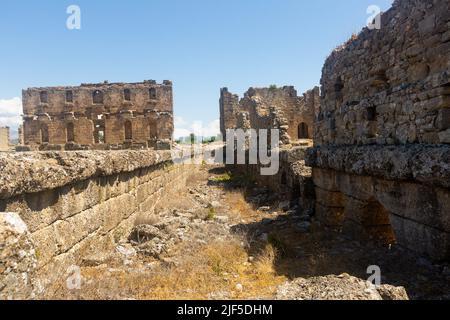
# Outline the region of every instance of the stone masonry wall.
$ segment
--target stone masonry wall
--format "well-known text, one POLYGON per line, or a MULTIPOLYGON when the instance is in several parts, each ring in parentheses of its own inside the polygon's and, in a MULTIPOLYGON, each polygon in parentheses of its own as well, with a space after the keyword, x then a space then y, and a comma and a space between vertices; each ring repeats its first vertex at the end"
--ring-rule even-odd
POLYGON ((226 137, 226 130, 235 128, 237 123, 237 115, 239 111, 239 96, 231 93, 228 90, 228 88, 222 88, 221 91, 219 104, 220 106, 220 129, 222 134, 225 139, 226 137))
POLYGON ((413 143, 422 143, 429 144, 450 143, 450 2, 431 0, 396 0, 391 9, 381 16, 381 30, 370 30, 366 28, 340 48, 336 49, 324 63, 321 85, 322 101, 316 111, 315 136, 315 145, 336 144, 346 145, 359 144, 382 144, 387 145, 413 143))
MULTIPOLYGON (((151 213, 159 201, 174 194, 184 186, 188 176, 196 173, 190 165, 172 165, 170 152, 140 151, 118 151, 114 152, 92 151, 80 151, 78 152, 57 152, 10 154, 0 156, 0 167, 2 171, 0 178, 0 212, 15 212, 26 227, 30 240, 22 240, 26 244, 33 243, 35 255, 35 267, 21 273, 10 267, 4 266, 17 256, 12 254, 0 262, 0 298, 8 298, 11 293, 11 285, 18 282, 24 275, 32 280, 34 294, 38 297, 54 289, 51 285, 67 276, 68 267, 79 264, 91 254, 113 249, 115 243, 128 236, 137 216, 142 213, 151 213)), ((12 228, 0 226, 0 240, 4 240, 4 234, 12 228)), ((19 236, 24 237, 24 232, 14 232, 19 236)), ((20 294, 11 297, 23 298, 20 294)))
POLYGON ((247 149, 246 153, 247 165, 237 164, 229 165, 230 169, 256 181, 260 184, 279 194, 281 199, 288 200, 299 207, 300 211, 306 215, 311 215, 314 210, 314 188, 311 176, 311 168, 305 166, 305 151, 310 144, 313 133, 314 112, 320 105, 320 93, 317 87, 298 97, 295 87, 287 86, 281 88, 273 87, 267 88, 250 88, 239 101, 239 96, 230 93, 227 88, 221 90, 220 106, 221 122, 221 130, 224 137, 227 129, 280 129, 280 146, 279 171, 274 175, 265 176, 261 174, 262 164, 248 165, 249 154, 247 149))
POLYGON ((362 239, 374 239, 393 244, 397 243, 411 250, 438 260, 450 260, 450 166, 450 147, 428 146, 417 145, 398 147, 371 146, 349 147, 336 146, 326 148, 318 147, 309 151, 306 163, 313 167, 313 176, 316 198, 316 215, 319 220, 331 227, 343 228, 346 233, 362 239))
POLYGON ((261 186, 267 187, 273 192, 279 195, 280 200, 289 200, 294 205, 299 206, 299 211, 304 215, 311 215, 314 211, 315 196, 314 191, 314 186, 311 174, 311 168, 305 165, 305 155, 307 150, 307 146, 299 146, 291 148, 283 148, 280 150, 279 169, 276 175, 261 175, 262 164, 253 165, 249 164, 243 165, 229 165, 228 168, 256 182, 261 186))
POLYGON ((0 151, 9 151, 10 149, 10 128, 8 127, 0 127, 0 151))
POLYGON ((316 215, 324 222, 363 238, 376 238, 390 244, 397 243, 411 250, 438 260, 450 260, 450 209, 448 205, 450 197, 449 153, 450 111, 450 2, 430 0, 396 0, 391 9, 381 16, 381 30, 365 29, 331 54, 324 65, 321 83, 321 104, 316 110, 314 143, 316 147, 312 149, 306 163, 313 168, 313 178, 316 190, 316 215))
POLYGON ((226 87, 221 90, 220 106, 221 120, 221 130, 224 137, 227 129, 280 129, 281 144, 290 144, 301 139, 311 139, 313 134, 314 113, 320 100, 318 87, 309 91, 302 96, 298 96, 294 87, 288 86, 282 88, 271 87, 269 88, 251 88, 245 93, 243 98, 239 100, 238 96, 230 93, 226 87))
POLYGON ((63 87, 31 88, 23 91, 23 102, 24 124, 23 129, 24 143, 29 149, 38 150, 120 149, 158 147, 165 143, 170 145, 173 132, 173 103, 172 82, 166 81, 162 84, 158 84, 154 81, 145 81, 141 83, 121 83, 83 84, 78 87, 63 87))

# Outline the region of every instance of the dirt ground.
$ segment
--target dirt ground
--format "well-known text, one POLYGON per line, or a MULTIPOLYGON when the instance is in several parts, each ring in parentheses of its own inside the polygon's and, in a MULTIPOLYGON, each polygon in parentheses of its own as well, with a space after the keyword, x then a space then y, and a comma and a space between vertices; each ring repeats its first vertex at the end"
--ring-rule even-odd
POLYGON ((159 205, 155 213, 140 217, 128 242, 118 243, 115 251, 109 254, 86 258, 81 268, 82 283, 80 288, 69 290, 62 283, 55 298, 68 299, 303 299, 331 298, 358 299, 380 297, 377 291, 370 291, 366 285, 368 266, 380 266, 382 284, 404 288, 395 298, 426 299, 450 299, 450 266, 434 264, 397 246, 386 247, 375 243, 363 243, 345 238, 342 234, 324 228, 311 217, 303 215, 295 205, 279 199, 271 192, 242 177, 234 176, 221 167, 203 166, 200 174, 190 179, 184 192, 159 205))

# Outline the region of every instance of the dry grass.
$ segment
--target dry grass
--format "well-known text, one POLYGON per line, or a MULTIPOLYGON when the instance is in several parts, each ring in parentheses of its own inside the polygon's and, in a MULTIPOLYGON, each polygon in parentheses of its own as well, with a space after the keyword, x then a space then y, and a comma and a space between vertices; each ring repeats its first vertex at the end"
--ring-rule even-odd
POLYGON ((157 213, 161 212, 168 211, 168 209, 176 209, 181 211, 185 210, 189 210, 196 207, 196 203, 189 197, 185 194, 185 193, 181 192, 174 195, 164 197, 163 199, 159 201, 154 210, 157 213))
POLYGON ((186 186, 187 188, 191 187, 196 186, 201 183, 202 183, 207 180, 208 176, 208 174, 204 171, 199 171, 201 172, 196 172, 196 174, 192 174, 187 178, 186 182, 186 186))
POLYGON ((274 267, 275 261, 277 257, 277 249, 272 246, 273 245, 268 244, 262 252, 257 258, 255 264, 255 269, 261 274, 271 275, 275 275, 274 267))
POLYGON ((185 257, 177 266, 169 267, 161 266, 153 270, 136 272, 131 272, 125 269, 110 273, 101 268, 85 268, 82 273, 87 282, 80 291, 63 294, 61 297, 83 299, 140 299, 144 300, 185 299, 199 300, 208 299, 231 299, 272 298, 278 286, 285 282, 286 278, 282 276, 277 276, 274 270, 274 262, 276 258, 276 251, 270 244, 250 264, 247 252, 240 242, 236 241, 230 243, 216 242, 200 248, 195 255, 185 257), (241 292, 237 287, 239 283, 244 287, 241 292))
MULTIPOLYGON (((250 249, 249 240, 246 235, 233 234, 225 240, 211 240, 209 244, 189 243, 180 247, 173 264, 156 262, 152 259, 140 256, 136 258, 134 264, 128 268, 121 261, 111 264, 93 268, 82 268, 82 274, 84 281, 81 290, 59 292, 58 297, 64 299, 93 299, 97 300, 108 299, 168 300, 181 299, 197 300, 212 299, 272 299, 279 285, 287 282, 287 277, 276 272, 275 263, 280 250, 272 244, 268 244, 264 247, 250 249), (238 284, 242 285, 244 290, 240 290, 238 284)), ((245 190, 233 190, 226 193, 224 202, 232 209, 227 213, 231 219, 244 220, 251 222, 259 220, 260 216, 245 199, 245 190)), ((182 193, 156 205, 155 212, 169 208, 190 209, 196 205, 187 193, 182 193)), ((148 224, 153 225, 158 222, 158 216, 150 214, 143 214, 136 219, 136 224, 148 224)), ((206 220, 212 220, 216 214, 213 207, 198 209, 204 215, 206 220)), ((192 186, 206 180, 208 175, 202 173, 196 176, 192 176, 188 184, 192 186)), ((219 180, 227 178, 221 176, 219 180)))
POLYGON ((225 202, 229 205, 231 209, 230 216, 235 218, 244 219, 253 219, 259 215, 246 200, 245 197, 245 192, 242 190, 235 190, 227 193, 226 195, 225 202))

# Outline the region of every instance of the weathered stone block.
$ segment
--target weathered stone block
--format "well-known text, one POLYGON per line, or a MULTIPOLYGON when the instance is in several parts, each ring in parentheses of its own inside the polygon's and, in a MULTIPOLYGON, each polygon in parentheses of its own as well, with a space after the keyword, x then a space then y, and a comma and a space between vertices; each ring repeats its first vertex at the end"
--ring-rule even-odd
POLYGON ((448 130, 440 132, 439 135, 439 142, 445 144, 450 144, 450 129, 448 129, 448 130))
POLYGON ((341 208, 344 207, 344 194, 340 192, 334 192, 328 191, 318 187, 316 187, 315 190, 317 202, 322 205, 328 207, 337 207, 341 208))
POLYGON ((34 244, 31 238, 26 225, 17 213, 0 213, 0 300, 26 299, 35 298, 36 291, 36 285, 34 277, 37 264, 34 244))
POLYGON ((403 246, 413 251, 430 257, 436 260, 448 260, 450 257, 450 234, 434 228, 394 215, 391 216, 391 221, 398 243, 403 246))
POLYGON ((436 120, 437 129, 442 130, 450 129, 450 108, 447 108, 439 110, 438 116, 436 120))
MULTIPOLYGON (((33 229, 32 238, 36 248, 36 278, 43 290, 39 293, 43 296, 56 283, 61 284, 71 265, 79 265, 85 256, 112 246, 113 240, 125 239, 133 224, 139 210, 153 209, 162 197, 170 195, 184 185, 187 176, 195 173, 197 167, 179 166, 163 167, 168 158, 158 157, 145 151, 137 153, 131 151, 106 154, 94 152, 50 155, 64 159, 57 163, 48 162, 49 168, 45 167, 48 154, 29 154, 24 161, 13 162, 24 156, 14 155, 15 160, 0 156, 0 160, 7 173, 0 178, 10 177, 13 171, 17 171, 17 165, 30 167, 16 180, 9 180, 2 188, 7 191, 1 194, 0 207, 15 207, 33 229), (90 162, 87 168, 82 166, 76 175, 72 171, 74 166, 80 165, 86 155, 91 155, 96 161, 90 162), (47 174, 51 174, 52 170, 56 170, 56 175, 65 176, 59 180, 46 181, 47 174), (28 162, 34 158, 41 160, 28 162), (32 172, 39 172, 35 177, 32 172)), ((8 252, 0 250, 0 254, 8 252)), ((0 247, 3 245, 0 238, 0 247)))
POLYGON ((376 198, 387 210, 399 216, 430 226, 450 232, 450 212, 441 211, 438 205, 436 189, 424 185, 404 182, 377 181, 376 188, 376 198))
POLYGON ((372 197, 373 199, 374 189, 373 177, 364 176, 360 176, 344 174, 337 174, 336 177, 337 183, 340 191, 345 194, 361 200, 370 200, 372 197))
POLYGON ((339 189, 337 180, 336 175, 333 171, 316 168, 314 168, 313 171, 313 179, 316 186, 324 190, 339 192, 340 191, 339 189))
POLYGON ((54 226, 53 225, 37 231, 32 234, 32 238, 35 244, 36 248, 36 253, 38 265, 37 267, 40 268, 51 261, 59 252, 59 247, 57 239, 55 232, 54 226))

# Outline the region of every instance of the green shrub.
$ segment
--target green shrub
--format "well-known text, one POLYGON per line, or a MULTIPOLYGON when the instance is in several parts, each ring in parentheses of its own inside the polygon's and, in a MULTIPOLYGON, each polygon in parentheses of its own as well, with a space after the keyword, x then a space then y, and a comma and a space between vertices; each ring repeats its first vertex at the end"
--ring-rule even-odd
POLYGON ((211 221, 215 219, 216 215, 216 213, 215 208, 211 205, 209 205, 208 208, 208 213, 205 220, 207 221, 211 221))
POLYGON ((230 172, 227 172, 223 174, 216 177, 212 177, 210 180, 214 182, 228 182, 232 180, 232 176, 230 172))

